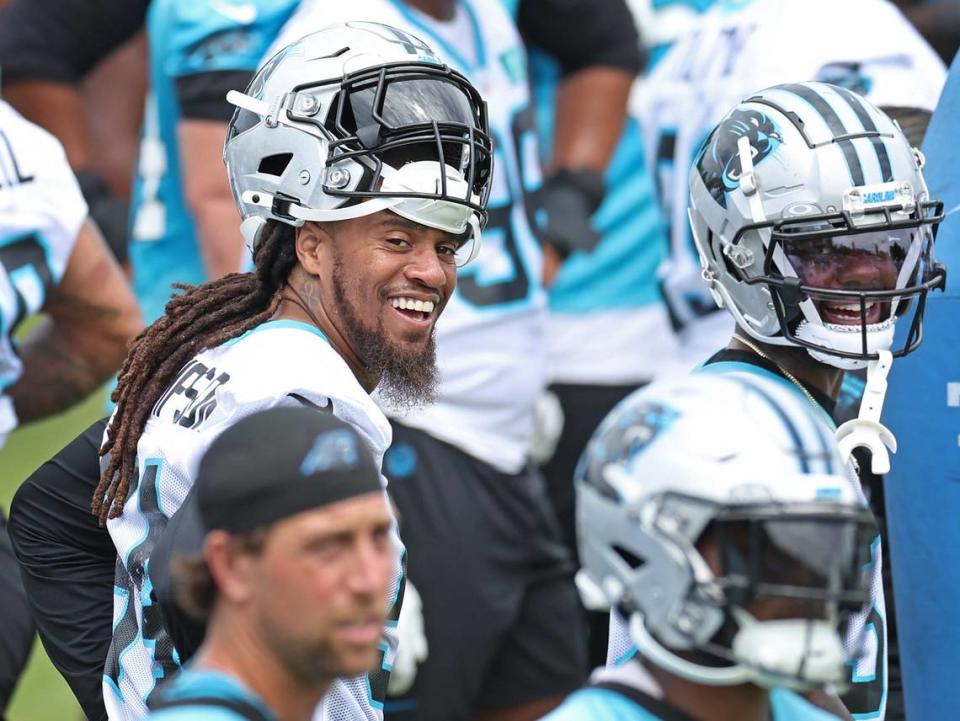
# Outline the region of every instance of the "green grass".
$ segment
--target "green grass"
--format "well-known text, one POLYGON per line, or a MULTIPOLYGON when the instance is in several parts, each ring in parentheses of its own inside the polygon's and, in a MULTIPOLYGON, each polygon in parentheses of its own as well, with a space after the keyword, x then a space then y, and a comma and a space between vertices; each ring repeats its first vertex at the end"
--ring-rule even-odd
MULTIPOLYGON (((19 484, 42 463, 52 456, 103 413, 104 393, 99 391, 86 401, 67 412, 21 429, 10 436, 0 454, 0 504, 6 509, 19 484)), ((20 682, 7 713, 7 721, 79 721, 83 716, 69 688, 47 658, 43 648, 37 640, 27 669, 20 682)))

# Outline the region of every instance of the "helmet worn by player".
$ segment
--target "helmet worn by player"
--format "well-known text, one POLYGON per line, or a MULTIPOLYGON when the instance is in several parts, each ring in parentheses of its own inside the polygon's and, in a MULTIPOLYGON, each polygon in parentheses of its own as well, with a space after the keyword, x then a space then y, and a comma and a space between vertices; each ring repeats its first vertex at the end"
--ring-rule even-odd
POLYGON ((232 90, 228 97, 239 107, 230 123, 223 153, 229 178, 242 220, 241 229, 253 252, 254 270, 250 273, 236 273, 193 287, 170 299, 162 316, 136 340, 121 369, 112 399, 117 405, 100 455, 109 454, 91 505, 101 524, 120 515, 136 470, 136 446, 154 405, 182 367, 200 351, 218 346, 271 319, 281 306, 283 289, 299 261, 295 244, 296 229, 308 221, 336 223, 388 210, 426 228, 458 236, 452 259, 459 267, 477 255, 493 171, 493 157, 485 103, 469 81, 445 65, 423 41, 403 31, 377 23, 351 22, 318 30, 289 45, 265 63, 243 94, 232 90))
POLYGON ((302 38, 268 60, 243 94, 232 90, 227 99, 238 106, 229 126, 224 154, 233 193, 244 220, 242 230, 253 247, 269 218, 298 226, 305 221, 333 221, 364 216, 387 208, 410 220, 455 234, 470 233, 457 255, 458 266, 476 257, 492 172, 492 147, 484 102, 466 78, 444 64, 424 41, 399 29, 377 23, 355 21, 331 26, 302 38))
POLYGON ((728 308, 743 331, 765 344, 802 346, 818 361, 843 369, 861 368, 888 349, 895 358, 911 352, 921 344, 923 312, 928 291, 945 287, 945 269, 932 257, 936 228, 943 218, 942 204, 930 198, 922 172, 923 156, 910 145, 894 121, 881 110, 849 90, 824 83, 806 82, 776 86, 760 91, 737 105, 712 131, 699 152, 690 175, 690 219, 705 278, 719 306, 728 308))
POLYGON ((870 601, 865 570, 876 528, 865 501, 847 474, 828 427, 795 392, 769 379, 698 374, 652 385, 630 396, 614 409, 594 434, 578 466, 576 477, 578 537, 583 568, 577 580, 585 594, 601 594, 628 619, 630 634, 644 660, 670 673, 703 685, 752 685, 807 690, 816 687, 844 688, 850 677, 851 649, 861 649, 862 623, 852 622, 870 601), (717 409, 723 409, 724 423, 716 423, 717 409))

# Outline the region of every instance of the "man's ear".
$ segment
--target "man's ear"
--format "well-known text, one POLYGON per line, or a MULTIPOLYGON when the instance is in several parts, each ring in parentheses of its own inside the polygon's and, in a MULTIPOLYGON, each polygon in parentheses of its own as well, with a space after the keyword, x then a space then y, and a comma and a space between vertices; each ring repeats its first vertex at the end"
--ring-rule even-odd
POLYGON ((209 533, 204 541, 203 555, 220 594, 234 603, 242 603, 251 597, 257 579, 252 573, 251 557, 241 552, 226 532, 216 530, 209 533))
POLYGON ((301 265, 309 275, 319 275, 323 269, 331 267, 329 257, 333 241, 333 237, 327 224, 308 222, 296 229, 296 238, 295 242, 298 259, 301 265))

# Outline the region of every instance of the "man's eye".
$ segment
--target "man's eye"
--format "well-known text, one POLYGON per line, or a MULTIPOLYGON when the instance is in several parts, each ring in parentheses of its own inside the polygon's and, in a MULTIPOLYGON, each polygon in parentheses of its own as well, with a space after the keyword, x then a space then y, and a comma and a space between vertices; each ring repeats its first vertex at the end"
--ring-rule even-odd
POLYGON ((402 238, 387 238, 386 241, 389 244, 399 248, 408 247, 410 244, 406 239, 402 238))
POLYGON ((437 246, 437 254, 446 259, 452 259, 456 254, 458 247, 458 245, 454 243, 445 243, 437 246))

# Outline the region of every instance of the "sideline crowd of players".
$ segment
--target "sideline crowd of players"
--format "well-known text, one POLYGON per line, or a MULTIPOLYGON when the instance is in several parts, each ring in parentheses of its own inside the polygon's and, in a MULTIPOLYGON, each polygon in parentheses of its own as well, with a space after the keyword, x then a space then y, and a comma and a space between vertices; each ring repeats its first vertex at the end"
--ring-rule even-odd
POLYGON ((944 63, 907 17, 948 60, 959 18, 938 3, 730 1, 388 0, 162 0, 79 4, 9 0, 0 17, 0 207, 1 431, 68 408, 116 372, 113 409, 23 483, 0 541, 6 625, 0 635, 0 709, 7 704, 36 630, 90 719, 184 718, 515 719, 685 718, 707 721, 724 712, 757 719, 904 718, 890 580, 866 499, 883 525, 882 486, 861 456, 863 492, 832 448, 833 420, 855 416, 867 357, 890 347, 894 315, 919 322, 925 294, 944 283, 931 249, 937 209, 922 204, 925 187, 915 153, 945 79, 944 63), (300 604, 305 593, 324 597, 333 575, 296 578, 298 513, 349 521, 312 561, 340 568, 351 595, 326 599, 337 622, 300 604), (879 252, 870 234, 835 217, 849 187, 876 187, 907 182, 915 194, 907 211, 860 210, 891 225, 879 252), (800 463, 745 447, 735 478, 710 453, 783 432, 811 456, 800 463), (241 521, 270 473, 278 485, 327 484, 334 496, 277 495, 241 521), (740 403, 749 411, 711 442, 704 442, 704 418, 740 403), (767 493, 734 505, 716 489, 748 479, 767 493), (752 198, 753 181, 801 190, 785 202, 752 198), (11 331, 37 310, 50 317, 14 346, 11 331), (785 276, 825 292, 799 302, 785 276), (753 650, 765 644, 793 649, 772 663, 753 650), (118 152, 142 121, 139 154, 118 152), (631 508, 657 509, 642 533, 631 508), (794 212, 802 242, 777 224, 794 212), (833 496, 811 516, 807 505, 827 488, 833 496), (699 443, 709 447, 699 462, 683 451, 699 443), (97 65, 108 80, 81 86, 97 65), (741 282, 753 267, 766 285, 741 282), (733 592, 745 562, 750 582, 733 592), (769 246, 778 280, 762 262, 769 246), (677 478, 661 489, 645 479, 677 478))

